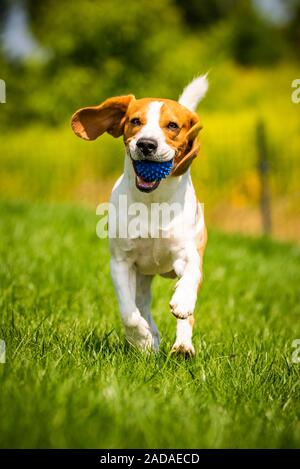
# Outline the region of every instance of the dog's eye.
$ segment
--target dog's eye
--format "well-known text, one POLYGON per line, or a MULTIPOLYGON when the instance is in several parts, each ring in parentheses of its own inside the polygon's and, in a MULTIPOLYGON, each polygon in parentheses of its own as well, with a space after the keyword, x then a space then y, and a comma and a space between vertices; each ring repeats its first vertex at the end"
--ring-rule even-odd
POLYGON ((170 121, 172 122, 169 122, 167 126, 169 130, 170 129, 171 130, 175 130, 179 128, 178 124, 176 122, 170 121))
POLYGON ((140 126, 141 124, 141 122, 139 118, 132 118, 130 121, 130 123, 136 126, 140 126))

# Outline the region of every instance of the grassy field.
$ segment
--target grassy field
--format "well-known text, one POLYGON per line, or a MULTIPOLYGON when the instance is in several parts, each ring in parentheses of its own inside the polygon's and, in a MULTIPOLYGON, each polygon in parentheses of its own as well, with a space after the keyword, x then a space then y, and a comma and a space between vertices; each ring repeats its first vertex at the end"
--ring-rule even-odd
POLYGON ((167 308, 174 282, 159 278, 154 283, 153 313, 163 337, 161 351, 155 356, 146 356, 126 346, 109 273, 108 242, 97 239, 95 232, 97 218, 93 211, 74 206, 1 202, 0 207, 1 256, 0 269, 0 338, 7 342, 7 364, 0 364, 0 447, 300 447, 300 364, 292 363, 292 341, 300 336, 300 306, 299 295, 300 273, 300 248, 293 245, 211 232, 205 260, 205 280, 196 311, 195 344, 198 355, 189 361, 168 355, 175 333, 175 321, 167 308))

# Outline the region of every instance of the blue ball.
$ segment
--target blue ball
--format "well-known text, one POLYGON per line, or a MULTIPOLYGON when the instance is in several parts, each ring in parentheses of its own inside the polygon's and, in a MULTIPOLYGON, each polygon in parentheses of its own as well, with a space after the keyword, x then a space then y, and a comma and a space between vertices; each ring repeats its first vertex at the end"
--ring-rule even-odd
POLYGON ((159 162, 146 160, 142 161, 138 160, 139 161, 134 161, 134 165, 137 175, 147 182, 151 182, 155 181, 160 180, 167 177, 171 172, 173 165, 173 160, 168 161, 164 162, 159 162))

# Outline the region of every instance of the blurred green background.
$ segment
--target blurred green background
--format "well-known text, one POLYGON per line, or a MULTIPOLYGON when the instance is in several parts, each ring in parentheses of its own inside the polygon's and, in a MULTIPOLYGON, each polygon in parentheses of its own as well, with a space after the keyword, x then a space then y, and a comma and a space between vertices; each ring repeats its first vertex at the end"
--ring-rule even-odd
POLYGON ((67 201, 94 206, 108 198, 113 183, 123 168, 122 139, 115 140, 107 134, 94 143, 83 142, 74 136, 69 127, 70 116, 77 108, 98 103, 109 96, 132 93, 139 97, 150 96, 177 98, 184 86, 197 74, 209 71, 210 90, 198 110, 204 126, 201 136, 202 146, 199 156, 193 165, 192 172, 199 199, 205 203, 206 217, 209 225, 225 230, 256 234, 262 232, 259 202, 261 189, 258 167, 257 124, 263 122, 270 169, 269 178, 273 237, 298 240, 300 231, 299 209, 300 151, 300 105, 292 102, 292 81, 300 77, 300 2, 296 0, 239 0, 186 1, 182 0, 109 0, 46 0, 39 2, 31 0, 16 1, 0 0, 1 22, 0 78, 6 82, 6 104, 0 104, 0 198, 5 199, 20 199, 32 201, 67 201))
POLYGON ((295 0, 138 0, 68 0, 18 1, 0 0, 0 79, 6 82, 6 103, 0 104, 0 339, 6 342, 6 363, 0 363, 0 447, 132 447, 178 448, 279 447, 300 447, 300 365, 292 360, 294 340, 300 337, 299 318, 300 246, 259 237, 263 232, 260 212, 263 168, 269 167, 267 182, 271 207, 272 237, 299 241, 300 227, 300 104, 292 103, 293 81, 300 78, 300 2, 295 0), (210 88, 198 111, 203 123, 200 154, 192 166, 193 179, 200 200, 204 202, 209 238, 204 269, 205 279, 197 307, 194 340, 197 354, 194 360, 187 361, 168 355, 174 339, 175 321, 168 308, 174 281, 158 278, 154 280, 153 312, 164 341, 157 356, 140 355, 136 350, 127 348, 109 273, 108 241, 96 238, 96 204, 108 199, 114 181, 122 173, 124 152, 122 140, 105 135, 94 142, 84 142, 71 133, 70 116, 81 106, 97 104, 109 96, 129 93, 141 96, 177 98, 183 88, 194 76, 209 71, 210 88), (259 239, 222 231, 241 232, 259 239))

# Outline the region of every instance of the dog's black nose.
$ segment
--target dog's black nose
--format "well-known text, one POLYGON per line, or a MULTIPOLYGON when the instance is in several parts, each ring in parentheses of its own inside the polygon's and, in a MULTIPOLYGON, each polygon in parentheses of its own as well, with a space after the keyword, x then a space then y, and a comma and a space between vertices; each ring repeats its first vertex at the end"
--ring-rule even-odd
POLYGON ((142 138, 138 140, 136 144, 138 148, 143 154, 144 156, 148 156, 154 154, 154 153, 157 149, 158 145, 156 141, 157 140, 151 139, 142 138))

